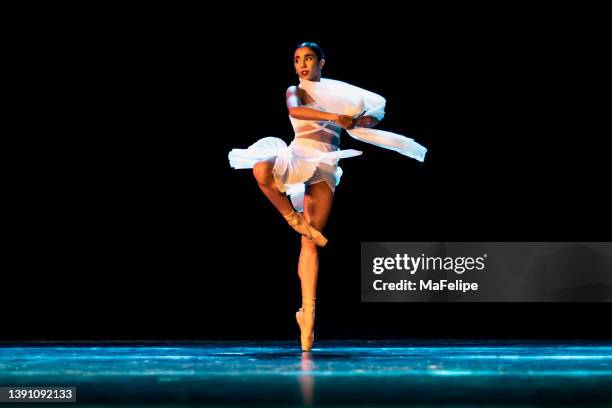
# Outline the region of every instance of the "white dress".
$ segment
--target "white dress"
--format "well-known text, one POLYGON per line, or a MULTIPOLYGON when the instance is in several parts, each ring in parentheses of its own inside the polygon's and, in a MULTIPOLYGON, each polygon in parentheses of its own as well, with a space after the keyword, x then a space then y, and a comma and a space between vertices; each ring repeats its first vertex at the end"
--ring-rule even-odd
MULTIPOLYGON (((341 150, 336 145, 305 138, 298 138, 302 135, 322 130, 335 135, 339 138, 338 134, 326 126, 331 122, 321 122, 297 119, 290 117, 294 129, 307 124, 315 128, 310 131, 299 133, 289 146, 281 139, 274 137, 267 137, 259 140, 246 149, 233 149, 228 156, 231 167, 237 169, 252 168, 258 162, 275 157, 273 175, 279 190, 291 196, 292 203, 296 210, 303 211, 303 202, 305 185, 326 181, 333 192, 341 179, 342 171, 338 164, 339 159, 361 155, 363 152, 353 149, 341 150)), ((382 120, 385 113, 386 100, 380 95, 341 81, 323 78, 319 81, 310 81, 300 78, 300 87, 316 102, 307 106, 324 111, 343 114, 354 117, 361 113, 382 120)), ((411 138, 383 130, 357 127, 346 131, 348 135, 358 140, 393 151, 422 162, 428 150, 411 138)))
MULTIPOLYGON (((267 137, 260 139, 246 149, 232 149, 228 156, 231 167, 237 169, 252 168, 258 162, 276 157, 272 171, 276 184, 280 191, 290 196, 292 204, 297 211, 303 211, 303 205, 305 186, 325 181, 333 192, 340 181, 342 170, 338 165, 338 161, 343 158, 354 157, 363 153, 355 149, 340 150, 337 145, 300 137, 306 134, 322 130, 339 138, 339 134, 333 130, 326 127, 332 122, 322 122, 296 119, 289 116, 294 130, 305 125, 310 125, 314 130, 297 133, 289 146, 282 139, 275 137, 267 137)), ((316 109, 323 110, 321 106, 315 102, 304 106, 316 109)))

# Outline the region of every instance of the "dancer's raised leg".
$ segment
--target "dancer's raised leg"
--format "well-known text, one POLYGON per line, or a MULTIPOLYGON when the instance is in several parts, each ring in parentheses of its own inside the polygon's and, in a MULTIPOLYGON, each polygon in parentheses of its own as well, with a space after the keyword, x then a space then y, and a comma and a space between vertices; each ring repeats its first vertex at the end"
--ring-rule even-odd
POLYGON ((273 177, 272 170, 274 166, 274 159, 269 160, 256 163, 253 168, 253 173, 259 187, 264 194, 279 212, 284 216, 289 214, 294 211, 293 207, 288 197, 278 189, 273 177))
POLYGON ((260 189, 269 200, 282 215, 291 227, 309 240, 320 246, 324 246, 328 240, 314 227, 308 223, 302 214, 295 211, 288 197, 277 188, 272 171, 274 164, 274 158, 269 160, 256 163, 253 168, 253 173, 260 189))

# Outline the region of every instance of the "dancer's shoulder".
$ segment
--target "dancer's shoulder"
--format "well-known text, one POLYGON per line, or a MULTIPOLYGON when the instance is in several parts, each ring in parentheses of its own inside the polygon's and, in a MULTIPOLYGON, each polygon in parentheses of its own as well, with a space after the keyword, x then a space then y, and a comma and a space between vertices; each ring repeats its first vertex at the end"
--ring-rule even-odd
POLYGON ((291 95, 299 95, 300 93, 300 89, 298 86, 292 85, 287 88, 286 93, 288 96, 291 95))
POLYGON ((289 108, 294 107, 301 105, 301 97, 298 86, 291 86, 287 89, 286 93, 286 97, 287 105, 289 108))
POLYGON ((286 95, 287 99, 294 98, 298 101, 302 101, 306 99, 307 99, 304 90, 297 86, 292 85, 294 86, 290 86, 287 88, 286 95))

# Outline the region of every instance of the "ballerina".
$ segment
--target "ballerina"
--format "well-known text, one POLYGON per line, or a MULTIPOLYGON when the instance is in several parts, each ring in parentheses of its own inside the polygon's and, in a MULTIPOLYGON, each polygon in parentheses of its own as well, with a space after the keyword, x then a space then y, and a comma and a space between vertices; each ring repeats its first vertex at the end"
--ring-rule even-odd
POLYGON ((331 211, 334 193, 343 173, 337 162, 341 159, 358 156, 363 152, 353 149, 341 150, 339 146, 342 128, 355 139, 393 150, 423 162, 427 150, 412 139, 389 132, 373 129, 384 117, 385 99, 379 95, 346 83, 320 77, 326 61, 323 52, 316 43, 306 42, 298 45, 294 52, 294 69, 299 78, 300 86, 290 86, 286 92, 286 101, 290 120, 294 129, 295 137, 289 146, 281 139, 274 137, 264 137, 245 149, 232 149, 228 156, 231 167, 238 169, 251 168, 260 189, 291 227, 301 235, 301 248, 298 264, 298 274, 301 283, 302 305, 296 313, 296 318, 301 334, 301 346, 303 351, 311 351, 314 341, 316 290, 319 267, 318 247, 326 246, 327 239, 322 233, 331 211))

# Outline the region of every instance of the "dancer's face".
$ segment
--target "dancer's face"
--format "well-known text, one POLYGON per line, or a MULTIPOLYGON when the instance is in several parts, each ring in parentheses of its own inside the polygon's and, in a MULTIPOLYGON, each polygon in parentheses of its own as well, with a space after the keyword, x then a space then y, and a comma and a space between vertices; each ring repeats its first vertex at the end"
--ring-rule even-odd
POLYGON ((307 47, 297 48, 294 54, 294 67, 296 72, 299 77, 310 81, 320 81, 321 75, 321 71, 325 62, 324 58, 319 61, 315 52, 310 48, 307 47))

